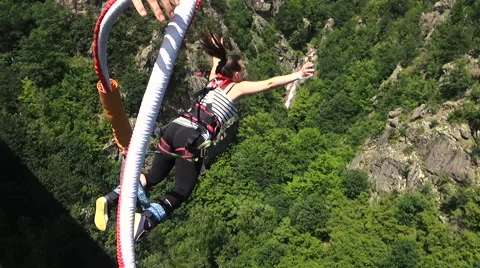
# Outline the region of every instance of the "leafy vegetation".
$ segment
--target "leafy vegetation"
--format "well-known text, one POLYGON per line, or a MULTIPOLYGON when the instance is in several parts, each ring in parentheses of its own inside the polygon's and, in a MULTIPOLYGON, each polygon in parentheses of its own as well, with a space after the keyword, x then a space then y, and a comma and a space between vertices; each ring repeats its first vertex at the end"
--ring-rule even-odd
MULTIPOLYGON (((239 132, 232 146, 218 158, 204 174, 190 200, 150 234, 147 240, 136 248, 139 267, 476 267, 480 264, 480 190, 477 186, 448 188, 444 198, 428 189, 375 196, 366 173, 345 168, 364 141, 382 130, 389 111, 397 107, 408 111, 424 103, 438 105, 446 101, 467 97, 467 104, 452 115, 450 119, 469 123, 473 135, 480 131, 479 84, 471 78, 465 55, 480 56, 480 1, 457 0, 450 15, 443 24, 438 24, 429 41, 419 23, 421 14, 431 11, 435 1, 393 0, 364 1, 286 0, 261 33, 256 32, 252 9, 246 1, 234 0, 209 1, 227 27, 231 36, 248 61, 247 70, 251 79, 263 79, 280 73, 278 54, 270 49, 277 43, 277 34, 282 34, 298 55, 305 51, 307 42, 318 51, 317 75, 300 86, 293 106, 287 111, 282 104, 282 88, 243 99, 239 132), (330 33, 322 29, 330 17, 336 21, 330 33), (406 69, 394 79, 388 78, 398 66, 406 69), (442 69, 448 62, 455 67, 445 74, 442 69)), ((74 13, 51 0, 0 0, 0 135, 3 177, 0 187, 7 197, 0 208, 0 267, 65 267, 74 252, 82 256, 83 267, 96 267, 100 260, 95 248, 115 258, 115 233, 112 227, 104 234, 93 229, 93 201, 117 185, 120 165, 101 149, 111 138, 110 126, 103 116, 95 85, 97 81, 89 52, 92 32, 100 6, 89 6, 84 14, 74 13)), ((154 30, 162 32, 163 26, 130 10, 115 24, 109 40, 109 60, 112 76, 119 79, 128 113, 133 117, 138 110, 150 72, 136 68, 135 55, 148 45, 154 30)), ((190 93, 185 81, 189 61, 182 50, 170 82, 164 106, 174 111, 182 106, 190 93)), ((218 21, 201 9, 187 39, 192 44, 196 32, 205 27, 217 27, 218 21)), ((173 183, 168 181, 152 191, 153 198, 173 183)), ((472 157, 480 156, 478 145, 472 149, 472 157)))

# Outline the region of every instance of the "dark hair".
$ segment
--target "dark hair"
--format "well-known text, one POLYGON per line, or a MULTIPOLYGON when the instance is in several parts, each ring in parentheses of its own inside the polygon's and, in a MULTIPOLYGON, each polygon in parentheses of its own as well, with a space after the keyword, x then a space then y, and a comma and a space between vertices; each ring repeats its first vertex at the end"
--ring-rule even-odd
POLYGON ((210 56, 215 57, 220 59, 216 69, 216 74, 220 74, 226 77, 232 78, 235 72, 238 72, 242 70, 242 67, 239 62, 242 58, 238 55, 227 55, 227 51, 225 47, 218 36, 210 30, 208 30, 201 33, 200 41, 206 53, 210 56))

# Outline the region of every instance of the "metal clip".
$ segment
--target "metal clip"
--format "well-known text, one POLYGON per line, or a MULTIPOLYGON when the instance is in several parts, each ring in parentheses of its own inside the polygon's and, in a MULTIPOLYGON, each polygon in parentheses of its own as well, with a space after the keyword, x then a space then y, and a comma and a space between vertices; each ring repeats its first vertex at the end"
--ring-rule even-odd
POLYGON ((207 154, 207 148, 204 148, 200 149, 200 158, 205 158, 207 154))

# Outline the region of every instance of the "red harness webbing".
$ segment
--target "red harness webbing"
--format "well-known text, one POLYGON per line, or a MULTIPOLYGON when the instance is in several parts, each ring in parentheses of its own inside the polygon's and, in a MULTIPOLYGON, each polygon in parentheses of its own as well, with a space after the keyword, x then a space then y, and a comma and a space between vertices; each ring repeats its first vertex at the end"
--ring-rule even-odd
MULTIPOLYGON (((175 157, 186 159, 191 159, 195 156, 185 147, 175 148, 166 142, 164 138, 161 136, 160 141, 157 145, 158 149, 167 154, 169 154, 175 157)), ((214 127, 213 124, 208 124, 190 113, 186 113, 182 116, 200 124, 204 125, 211 134, 215 136, 217 130, 220 125, 220 120, 216 119, 214 127)), ((220 88, 228 85, 233 82, 231 79, 220 74, 217 74, 215 78, 211 80, 207 86, 213 89, 220 88)), ((200 104, 198 101, 195 105, 197 107, 203 112, 212 117, 216 117, 214 113, 208 109, 205 105, 200 104)))
POLYGON ((211 82, 215 82, 215 87, 213 88, 223 87, 221 86, 227 85, 233 82, 231 79, 220 74, 216 74, 216 78, 222 79, 219 81, 216 79, 215 80, 211 82))
MULTIPOLYGON (((216 132, 220 125, 219 119, 215 120, 214 124, 205 122, 193 114, 185 113, 183 116, 186 118, 190 119, 195 122, 199 123, 205 126, 212 136, 215 136, 216 132)), ((216 74, 216 77, 210 81, 206 88, 210 88, 212 90, 226 86, 233 82, 231 79, 221 74, 216 74)), ((201 111, 205 113, 209 116, 213 118, 213 117, 217 118, 211 109, 211 103, 207 103, 207 105, 202 105, 199 100, 195 105, 196 107, 200 108, 201 111)))
POLYGON ((185 159, 189 159, 193 158, 193 154, 192 153, 188 151, 186 147, 182 147, 174 149, 171 145, 166 142, 163 137, 162 137, 157 145, 158 148, 165 153, 169 154, 176 157, 180 157, 185 159))

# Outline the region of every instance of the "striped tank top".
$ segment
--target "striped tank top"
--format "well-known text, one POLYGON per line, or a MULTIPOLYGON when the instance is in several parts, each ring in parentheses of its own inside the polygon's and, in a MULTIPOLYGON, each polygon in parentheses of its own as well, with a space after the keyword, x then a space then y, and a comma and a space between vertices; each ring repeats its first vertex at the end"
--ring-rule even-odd
MULTIPOLYGON (((220 122, 220 126, 224 125, 225 123, 236 115, 237 115, 239 108, 226 94, 226 92, 228 93, 233 86, 227 86, 228 89, 224 92, 221 88, 216 88, 213 90, 209 91, 201 101, 201 105, 205 106, 209 103, 213 104, 212 105, 212 109, 213 113, 217 116, 218 121, 220 122)), ((198 127, 198 123, 184 117, 180 117, 172 121, 183 126, 196 129, 198 127)), ((207 131, 202 132, 202 137, 206 140, 212 139, 211 134, 207 131)))

